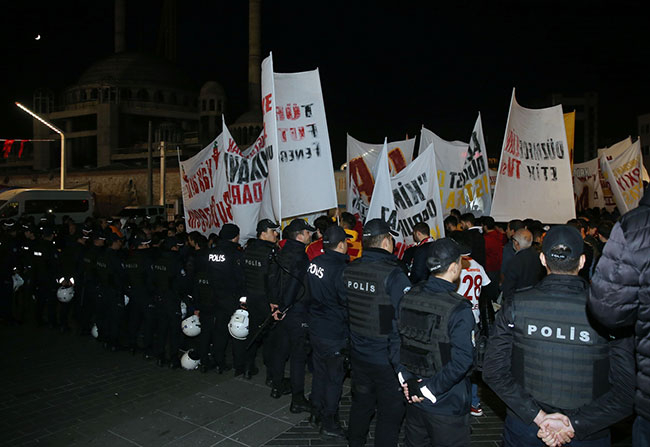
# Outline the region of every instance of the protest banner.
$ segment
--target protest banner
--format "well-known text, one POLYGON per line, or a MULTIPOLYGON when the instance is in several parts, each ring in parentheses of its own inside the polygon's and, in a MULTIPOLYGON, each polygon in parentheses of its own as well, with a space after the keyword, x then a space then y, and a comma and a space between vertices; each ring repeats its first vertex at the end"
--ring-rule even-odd
MULTIPOLYGON (((601 149, 598 149, 598 157, 601 158, 605 155, 609 161, 610 161, 617 157, 624 152, 629 149, 630 146, 632 146, 632 138, 628 136, 628 138, 609 147, 601 149)), ((650 176, 647 171, 644 165, 642 163, 642 180, 650 183, 650 176)))
POLYGON ((265 218, 269 218, 276 222, 280 221, 282 217, 281 201, 280 168, 280 164, 278 151, 279 147, 277 125, 276 105, 277 103, 276 99, 272 53, 262 61, 262 66, 261 87, 262 93, 263 135, 265 144, 264 151, 266 154, 268 165, 268 186, 267 191, 268 203, 263 207, 266 212, 271 211, 272 218, 265 213, 265 218))
POLYGON ((216 173, 225 175, 228 194, 232 210, 233 220, 240 228, 240 244, 245 244, 248 239, 256 237, 256 225, 259 219, 268 173, 268 162, 264 150, 265 144, 263 134, 260 135, 253 145, 242 153, 232 137, 224 121, 222 123, 223 128, 222 137, 224 143, 223 162, 224 170, 216 173))
POLYGON ((603 169, 601 162, 601 157, 607 156, 610 160, 614 155, 618 155, 627 148, 633 144, 630 135, 625 139, 620 141, 609 147, 601 148, 597 150, 599 167, 599 173, 605 204, 605 208, 610 212, 616 208, 616 203, 613 194, 604 178, 603 169))
POLYGON ((470 137, 470 144, 457 141, 451 142, 442 139, 429 130, 422 128, 421 142, 428 141, 433 145, 436 161, 438 180, 440 186, 441 202, 443 209, 443 217, 449 215, 451 210, 455 208, 462 213, 472 212, 476 217, 489 214, 491 205, 490 182, 488 168, 487 152, 485 146, 480 113, 470 137))
POLYGON ((232 209, 222 159, 224 148, 223 134, 220 134, 215 140, 194 156, 189 159, 179 163, 182 194, 187 232, 198 231, 204 235, 208 236, 212 233, 218 233, 223 224, 233 221, 232 209))
POLYGON ((623 214, 637 207, 640 200, 643 195, 642 173, 643 165, 640 147, 640 138, 637 141, 616 156, 610 160, 606 153, 600 158, 603 178, 612 192, 618 209, 623 214))
POLYGON ((602 189, 598 159, 594 159, 583 163, 577 163, 573 165, 573 179, 574 193, 577 211, 583 211, 595 207, 600 208, 605 207, 605 201, 602 189))
POLYGON ((571 168, 573 170, 574 156, 575 127, 575 117, 576 113, 574 109, 574 111, 567 113, 563 114, 567 139, 567 143, 569 151, 569 157, 571 168))
MULTIPOLYGON (((359 141, 347 134, 347 173, 346 178, 347 198, 346 205, 347 211, 357 216, 361 221, 365 220, 374 185, 374 179, 373 172, 383 148, 383 144, 370 144, 359 141)), ((398 173, 408 165, 412 160, 415 143, 415 138, 387 143, 387 153, 390 172, 393 176, 398 173)))
POLYGON ((306 214, 337 207, 337 200, 330 144, 325 111, 318 69, 299 73, 273 73, 272 54, 262 63, 263 73, 262 79, 264 124, 266 130, 267 148, 273 146, 273 155, 269 154, 269 175, 274 213, 278 221, 284 218, 306 214), (278 179, 274 178, 277 167, 278 179), (275 191, 279 186, 279 194, 275 191))
POLYGON ((396 240, 396 253, 400 258, 406 249, 414 243, 412 236, 413 228, 419 221, 429 224, 431 236, 435 238, 443 237, 444 228, 437 176, 430 174, 436 172, 436 162, 432 144, 430 146, 402 171, 390 179, 390 186, 384 179, 388 174, 387 164, 380 156, 379 167, 375 188, 366 221, 376 217, 386 220, 393 229, 398 232, 399 236, 396 240))
POLYGON ((497 221, 505 222, 515 219, 534 218, 546 223, 565 223, 569 220, 575 218, 575 210, 567 141, 561 105, 542 109, 527 109, 518 104, 513 90, 492 205, 491 216, 497 221))

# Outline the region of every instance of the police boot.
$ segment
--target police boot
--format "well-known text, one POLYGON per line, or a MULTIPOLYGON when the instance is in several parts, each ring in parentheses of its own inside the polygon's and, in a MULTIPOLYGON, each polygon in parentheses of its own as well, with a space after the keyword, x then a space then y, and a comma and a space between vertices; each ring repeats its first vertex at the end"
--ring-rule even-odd
POLYGON ((251 380, 254 375, 258 374, 259 370, 259 369, 253 366, 254 367, 245 370, 243 374, 243 378, 247 380, 251 380))
POLYGON ((312 408, 311 413, 308 420, 309 423, 312 428, 316 429, 320 428, 321 423, 321 419, 316 409, 312 408))
POLYGON ((290 381, 285 378, 281 382, 278 386, 274 384, 270 396, 275 399, 278 399, 285 395, 291 394, 291 388, 290 381))
POLYGON ((292 396, 290 408, 290 412, 295 414, 305 412, 311 412, 311 406, 308 400, 301 394, 292 396))
POLYGON ((345 439, 346 435, 345 431, 342 428, 335 420, 333 416, 329 416, 323 418, 321 427, 319 432, 322 437, 332 438, 345 439))

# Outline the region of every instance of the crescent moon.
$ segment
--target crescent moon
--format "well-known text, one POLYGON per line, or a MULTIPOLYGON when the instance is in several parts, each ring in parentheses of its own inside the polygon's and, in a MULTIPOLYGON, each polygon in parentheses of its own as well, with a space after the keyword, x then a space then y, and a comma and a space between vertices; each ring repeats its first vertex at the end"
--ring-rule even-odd
POLYGON ((40 40, 41 39, 41 35, 39 33, 35 38, 35 40, 40 40))

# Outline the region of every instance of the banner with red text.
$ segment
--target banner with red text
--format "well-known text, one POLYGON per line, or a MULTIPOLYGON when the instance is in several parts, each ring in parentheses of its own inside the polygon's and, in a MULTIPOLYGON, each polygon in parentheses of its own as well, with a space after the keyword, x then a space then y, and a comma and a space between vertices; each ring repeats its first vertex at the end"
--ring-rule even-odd
POLYGON ((642 180, 643 164, 640 146, 640 139, 636 139, 638 140, 618 155, 610 160, 606 153, 600 159, 603 177, 613 194, 618 210, 623 214, 637 207, 639 202, 643 195, 643 187, 642 180))
POLYGON ((575 218, 575 211, 569 155, 563 114, 561 105, 542 109, 528 109, 517 104, 514 88, 512 97, 501 155, 492 206, 491 215, 496 221, 505 222, 514 219, 532 218, 547 223, 565 223, 569 220, 575 218))
MULTIPOLYGON (((632 146, 632 139, 628 135, 628 138, 609 147, 602 149, 598 149, 598 158, 607 157, 607 160, 611 161, 612 160, 627 150, 632 146)), ((644 165, 642 163, 642 180, 645 181, 650 182, 650 176, 644 165)))
POLYGON ((273 73, 272 54, 262 64, 263 71, 262 82, 264 123, 267 139, 267 149, 272 146, 272 151, 268 154, 270 187, 276 220, 306 214, 337 207, 336 191, 329 136, 319 74, 318 69, 299 73, 273 73))
POLYGON ((598 159, 594 159, 583 163, 573 163, 573 182, 576 207, 576 211, 583 211, 594 207, 601 208, 605 207, 605 199, 603 193, 598 159))
MULTIPOLYGON (((346 175, 347 201, 346 205, 347 211, 357 216, 361 221, 365 221, 374 186, 374 179, 373 172, 383 148, 383 144, 370 144, 359 141, 347 134, 347 171, 346 175)), ((405 168, 412 160, 415 143, 415 139, 406 140, 387 143, 387 154, 390 172, 395 175, 405 168)))
POLYGON ((188 232, 197 231, 207 236, 213 233, 217 234, 224 223, 232 222, 233 218, 222 158, 225 145, 222 133, 215 140, 194 156, 187 160, 180 162, 180 176, 186 227, 188 232))
POLYGON ((630 136, 608 147, 597 149, 598 154, 599 172, 602 190, 606 209, 610 212, 616 208, 616 203, 613 194, 603 176, 603 167, 601 163, 601 158, 606 155, 611 160, 613 156, 618 155, 630 146, 632 145, 632 140, 630 136))

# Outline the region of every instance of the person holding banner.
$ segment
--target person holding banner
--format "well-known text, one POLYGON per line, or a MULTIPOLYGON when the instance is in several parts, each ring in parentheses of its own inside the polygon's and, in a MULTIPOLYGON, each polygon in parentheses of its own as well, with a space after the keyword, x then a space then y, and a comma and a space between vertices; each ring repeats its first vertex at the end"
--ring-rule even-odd
POLYGON ((364 447, 371 419, 376 409, 377 415, 375 437, 375 446, 393 447, 397 445, 400 426, 406 409, 395 370, 398 366, 400 341, 396 323, 397 310, 402 297, 412 285, 393 254, 395 233, 388 223, 380 219, 372 219, 365 223, 363 231, 363 255, 348 265, 343 274, 347 295, 351 348, 352 382, 352 398, 348 434, 349 446, 354 447, 364 447))

